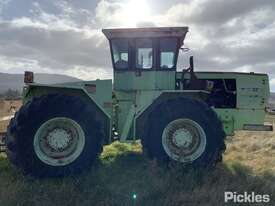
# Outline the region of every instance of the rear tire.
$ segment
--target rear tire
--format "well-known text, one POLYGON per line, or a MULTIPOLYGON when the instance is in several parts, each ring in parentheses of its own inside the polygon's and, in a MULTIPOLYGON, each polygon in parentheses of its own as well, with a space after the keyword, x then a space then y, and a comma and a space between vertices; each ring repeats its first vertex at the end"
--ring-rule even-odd
POLYGON ((209 106, 202 102, 188 98, 182 97, 168 100, 157 105, 148 116, 142 141, 143 148, 150 157, 166 162, 170 161, 179 162, 185 165, 195 167, 212 167, 218 162, 222 160, 222 155, 225 150, 225 142, 224 144, 225 135, 221 121, 218 118, 216 114, 209 106))
POLYGON ((59 94, 51 94, 44 96, 34 98, 29 102, 22 106, 10 123, 8 127, 6 139, 7 151, 7 155, 11 162, 17 167, 23 170, 27 174, 40 177, 49 177, 73 175, 89 168, 95 160, 102 150, 102 143, 103 135, 101 122, 96 119, 95 112, 97 108, 92 105, 87 105, 78 97, 59 94))

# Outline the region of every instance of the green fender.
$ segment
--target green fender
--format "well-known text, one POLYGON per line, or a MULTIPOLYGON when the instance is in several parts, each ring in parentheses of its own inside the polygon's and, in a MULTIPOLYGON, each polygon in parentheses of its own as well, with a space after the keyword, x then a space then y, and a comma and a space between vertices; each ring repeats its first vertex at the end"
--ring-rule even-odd
MULTIPOLYGON (((60 84, 50 85, 33 83, 28 85, 24 87, 23 94, 23 104, 29 101, 34 97, 38 97, 44 95, 55 93, 78 96, 85 102, 89 105, 95 105, 97 109, 96 114, 98 119, 100 119, 103 125, 103 130, 105 133, 105 137, 102 144, 108 144, 111 140, 111 133, 112 125, 111 121, 112 117, 112 80, 96 80, 94 81, 84 82, 80 82, 64 84, 60 84)), ((87 113, 82 115, 88 115, 87 113)))

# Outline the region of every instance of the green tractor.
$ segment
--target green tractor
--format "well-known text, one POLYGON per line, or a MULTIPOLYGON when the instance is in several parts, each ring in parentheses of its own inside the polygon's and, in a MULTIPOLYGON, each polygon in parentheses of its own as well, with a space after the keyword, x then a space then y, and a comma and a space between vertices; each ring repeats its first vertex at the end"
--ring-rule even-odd
POLYGON ((177 71, 177 62, 188 28, 184 27, 162 27, 158 28, 103 29, 103 34, 109 39, 113 68, 113 83, 111 79, 49 85, 33 83, 33 75, 30 71, 25 73, 24 104, 11 121, 8 127, 6 137, 7 155, 11 162, 26 173, 36 177, 62 176, 76 174, 90 167, 102 151, 103 146, 109 144, 118 139, 123 142, 130 142, 140 139, 144 151, 152 158, 165 162, 177 162, 188 167, 211 167, 221 160, 225 147, 225 136, 233 135, 235 130, 273 130, 272 126, 264 125, 265 111, 269 94, 269 82, 267 74, 224 72, 194 72, 193 57, 190 58, 190 68, 177 71))

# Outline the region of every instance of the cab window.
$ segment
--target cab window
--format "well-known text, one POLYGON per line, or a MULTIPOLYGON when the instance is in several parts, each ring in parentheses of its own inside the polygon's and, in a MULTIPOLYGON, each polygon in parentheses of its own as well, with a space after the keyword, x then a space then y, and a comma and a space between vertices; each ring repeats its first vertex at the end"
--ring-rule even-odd
POLYGON ((136 68, 141 69, 151 69, 153 65, 153 43, 151 39, 137 39, 136 42, 136 59, 136 68))
POLYGON ((129 57, 128 53, 129 49, 129 45, 128 40, 115 39, 111 41, 112 45, 112 49, 113 61, 114 67, 117 69, 127 69, 128 67, 128 61, 129 57))
POLYGON ((175 38, 162 38, 164 39, 160 39, 160 68, 163 69, 171 69, 175 68, 175 64, 177 48, 177 39, 175 38))

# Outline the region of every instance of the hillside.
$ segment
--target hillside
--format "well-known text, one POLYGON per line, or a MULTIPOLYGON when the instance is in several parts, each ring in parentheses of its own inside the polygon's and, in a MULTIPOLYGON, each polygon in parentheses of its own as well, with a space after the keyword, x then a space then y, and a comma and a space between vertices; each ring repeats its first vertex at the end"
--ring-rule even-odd
MULTIPOLYGON (((2 93, 8 90, 8 89, 17 90, 21 91, 21 90, 24 85, 24 75, 22 74, 16 74, 0 73, 0 93, 2 93)), ((65 75, 53 74, 39 73, 35 73, 34 77, 34 81, 38 83, 49 84, 61 83, 66 82, 71 82, 80 81, 79 79, 65 75)))

